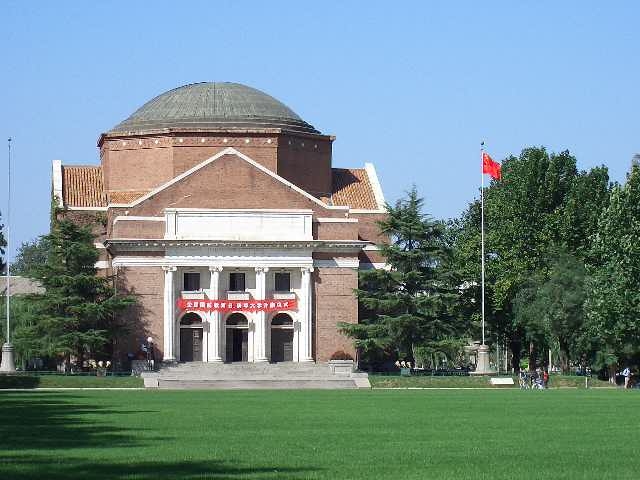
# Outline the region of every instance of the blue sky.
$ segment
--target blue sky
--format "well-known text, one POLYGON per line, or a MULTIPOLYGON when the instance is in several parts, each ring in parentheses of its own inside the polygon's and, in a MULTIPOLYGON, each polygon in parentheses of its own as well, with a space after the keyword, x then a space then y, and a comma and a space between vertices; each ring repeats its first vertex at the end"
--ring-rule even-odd
MULTIPOLYGON (((364 162, 374 162, 388 201, 398 199, 414 182, 426 202, 426 210, 436 218, 457 217, 477 194, 479 182, 479 142, 485 139, 489 153, 498 160, 527 146, 542 145, 553 151, 571 150, 582 169, 606 163, 614 180, 623 181, 633 154, 640 151, 638 115, 640 105, 639 2, 541 1, 343 2, 155 1, 47 2, 4 1, 0 6, 0 72, 0 171, 7 171, 6 137, 14 137, 13 245, 48 231, 51 159, 60 159, 69 164, 98 164, 96 142, 100 133, 110 129, 149 99, 169 89, 198 81, 235 81, 259 88, 282 101, 324 133, 335 135, 334 167, 362 166, 364 162)), ((0 211, 6 220, 6 175, 0 179, 0 211)))

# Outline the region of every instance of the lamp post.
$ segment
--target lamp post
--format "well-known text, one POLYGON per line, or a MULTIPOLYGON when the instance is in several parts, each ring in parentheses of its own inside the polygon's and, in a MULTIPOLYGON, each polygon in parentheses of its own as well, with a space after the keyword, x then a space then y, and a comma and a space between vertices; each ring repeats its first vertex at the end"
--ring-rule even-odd
POLYGON ((10 341, 10 265, 9 261, 10 243, 11 187, 11 138, 8 138, 8 192, 6 242, 7 242, 6 282, 6 341, 2 347, 2 360, 0 366, 0 373, 15 373, 14 349, 10 341))

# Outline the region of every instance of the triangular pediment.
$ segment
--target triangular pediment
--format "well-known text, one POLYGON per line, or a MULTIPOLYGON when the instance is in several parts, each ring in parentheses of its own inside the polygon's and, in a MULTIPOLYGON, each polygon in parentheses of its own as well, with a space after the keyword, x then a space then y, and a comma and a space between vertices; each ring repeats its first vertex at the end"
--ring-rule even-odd
POLYGON ((240 152, 232 148, 227 148, 210 158, 126 206, 132 215, 160 215, 165 208, 242 209, 311 209, 324 215, 340 212, 348 208, 329 206, 240 152))

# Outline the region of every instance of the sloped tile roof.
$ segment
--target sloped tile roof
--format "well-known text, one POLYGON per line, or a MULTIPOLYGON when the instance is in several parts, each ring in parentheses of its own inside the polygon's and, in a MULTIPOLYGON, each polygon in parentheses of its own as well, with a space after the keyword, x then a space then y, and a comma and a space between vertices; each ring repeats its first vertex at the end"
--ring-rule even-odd
POLYGON ((149 190, 138 190, 134 191, 113 191, 107 193, 109 203, 122 204, 127 204, 132 202, 145 195, 151 191, 149 190))
POLYGON ((332 168, 333 186, 333 192, 331 198, 331 204, 338 206, 348 206, 355 209, 369 209, 374 210, 378 208, 373 189, 365 169, 361 168, 352 169, 332 168))
POLYGON ((103 179, 101 167, 91 166, 62 166, 63 185, 62 185, 64 206, 77 207, 103 207, 107 205, 107 200, 104 192, 103 179))

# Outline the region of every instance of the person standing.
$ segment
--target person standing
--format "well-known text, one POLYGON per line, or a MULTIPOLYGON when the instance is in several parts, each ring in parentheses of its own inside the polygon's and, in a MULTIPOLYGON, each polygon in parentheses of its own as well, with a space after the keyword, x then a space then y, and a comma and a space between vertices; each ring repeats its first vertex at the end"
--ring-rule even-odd
POLYGON ((548 370, 545 369, 543 373, 543 384, 544 388, 547 388, 549 379, 549 375, 548 370))
POLYGON ((624 388, 626 389, 630 388, 629 386, 631 374, 631 372, 628 366, 621 372, 624 377, 624 388))

